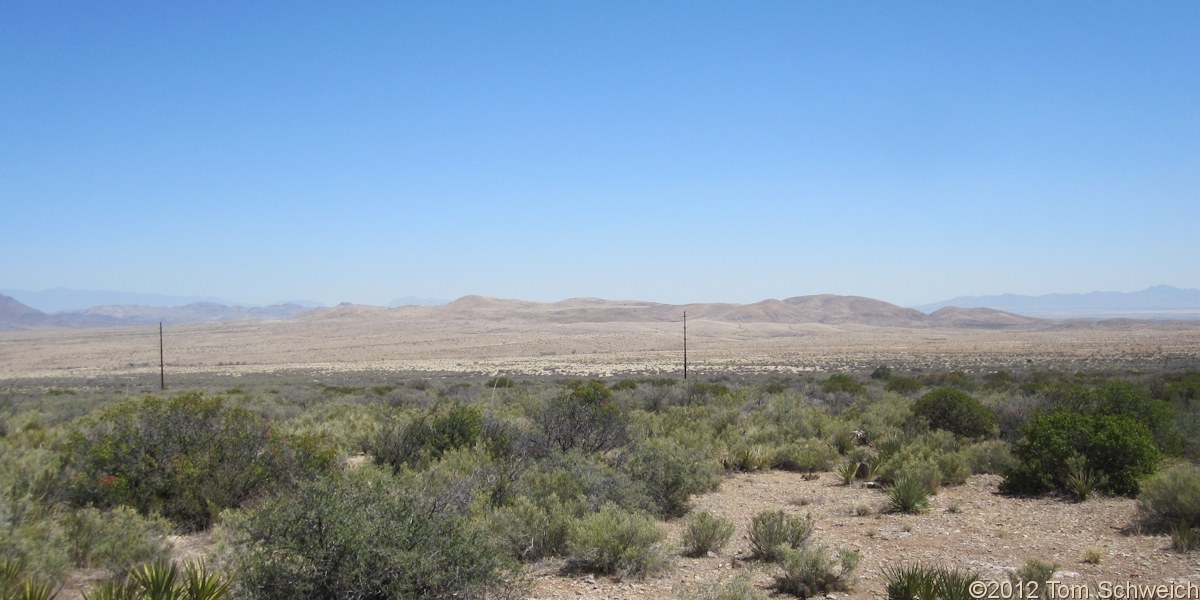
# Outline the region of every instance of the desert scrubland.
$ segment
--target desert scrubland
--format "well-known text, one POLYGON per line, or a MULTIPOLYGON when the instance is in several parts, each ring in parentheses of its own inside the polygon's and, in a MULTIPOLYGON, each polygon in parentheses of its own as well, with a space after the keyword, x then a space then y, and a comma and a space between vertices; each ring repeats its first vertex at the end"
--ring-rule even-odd
POLYGON ((683 323, 664 310, 648 315, 646 307, 501 305, 479 298, 449 311, 343 306, 287 320, 171 325, 164 333, 168 390, 158 390, 158 328, 45 328, 0 332, 0 546, 12 576, 68 598, 133 598, 147 564, 208 565, 210 583, 227 584, 227 598, 744 598, 825 596, 856 599, 1005 597, 1037 585, 1053 597, 1188 596, 1200 582, 1200 468, 1200 324, 1189 322, 1074 322, 970 320, 972 327, 930 322, 908 315, 788 323, 770 312, 690 307, 687 325, 689 380, 682 380, 683 323), (984 584, 975 595, 937 583, 936 570, 984 584))

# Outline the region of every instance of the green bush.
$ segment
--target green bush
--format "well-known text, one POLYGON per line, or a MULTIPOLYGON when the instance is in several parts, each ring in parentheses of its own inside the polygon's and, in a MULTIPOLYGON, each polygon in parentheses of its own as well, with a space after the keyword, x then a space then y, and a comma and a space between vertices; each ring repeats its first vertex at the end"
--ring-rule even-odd
POLYGON ((490 521, 491 529, 499 539, 501 546, 507 549, 510 555, 523 562, 533 562, 547 557, 562 556, 568 552, 571 533, 576 516, 571 506, 564 503, 555 496, 544 498, 541 504, 521 495, 510 505, 496 510, 490 521))
POLYGON ((484 424, 483 413, 476 407, 453 402, 433 409, 402 427, 382 429, 367 449, 377 463, 391 466, 395 471, 407 466, 422 468, 451 450, 470 447, 480 440, 484 424))
POLYGON ((839 549, 837 559, 833 558, 824 546, 814 545, 806 545, 799 548, 781 548, 778 563, 783 573, 776 579, 776 587, 781 592, 791 594, 801 598, 826 595, 832 592, 843 592, 849 590, 853 581, 855 571, 861 558, 858 552, 850 549, 839 549))
POLYGON ((770 464, 773 468, 799 472, 823 472, 829 470, 835 459, 839 456, 837 450, 825 440, 811 438, 798 440, 776 448, 771 457, 770 464))
POLYGON ((657 514, 662 517, 678 517, 687 512, 691 496, 715 489, 720 481, 720 467, 715 461, 701 458, 669 439, 656 438, 640 442, 622 457, 620 469, 635 482, 640 483, 657 508, 657 514))
POLYGON ((129 505, 144 514, 161 513, 187 531, 206 528, 221 509, 235 507, 279 484, 310 477, 315 473, 333 467, 335 454, 310 439, 281 436, 260 417, 243 409, 225 407, 221 398, 189 394, 166 400, 153 397, 120 403, 103 411, 98 417, 84 422, 73 432, 65 454, 72 500, 76 505, 106 507, 129 505))
POLYGON ((1012 494, 1040 494, 1050 492, 1068 493, 1070 489, 1068 478, 1070 474, 1068 460, 1081 455, 1097 475, 1104 477, 1096 489, 1115 495, 1137 496, 1139 481, 1154 472, 1161 457, 1149 432, 1143 424, 1126 416, 1102 415, 1098 416, 1062 411, 1037 414, 1028 424, 1014 451, 1018 463, 1006 471, 1000 491, 1012 494))
POLYGON ((541 428, 549 447, 564 452, 576 450, 586 453, 602 452, 623 446, 629 440, 628 417, 612 399, 612 393, 602 381, 593 380, 586 383, 574 382, 567 385, 565 392, 557 396, 535 415, 534 419, 541 428))
POLYGON ((659 544, 664 537, 655 520, 646 515, 627 511, 609 502, 597 512, 586 516, 577 525, 571 534, 569 563, 573 568, 584 571, 640 578, 663 570, 670 562, 659 544))
POLYGON ((1156 448, 1163 454, 1176 455, 1182 451, 1182 437, 1175 427, 1175 415, 1170 403, 1154 398, 1145 389, 1125 381, 1111 380, 1094 387, 1064 384, 1051 387, 1047 392, 1048 399, 1055 410, 1075 412, 1096 416, 1121 416, 1129 418, 1143 425, 1150 434, 1156 448))
POLYGON ((1200 467, 1190 464, 1179 464, 1164 469, 1145 481, 1138 496, 1139 506, 1145 520, 1155 527, 1162 529, 1182 524, 1190 528, 1200 526, 1200 467))
POLYGON ((882 573, 887 600, 978 600, 978 594, 971 593, 971 584, 980 579, 977 573, 943 567, 914 564, 885 567, 882 573))
POLYGON ((613 503, 625 509, 655 513, 658 505, 647 495, 646 485, 632 480, 627 473, 612 466, 597 456, 574 451, 565 454, 557 453, 530 466, 520 477, 515 486, 514 495, 526 496, 543 506, 547 506, 547 500, 551 495, 576 508, 580 516, 585 512, 594 512, 607 503, 613 503))
POLYGON ((1016 463, 1010 445, 1002 440, 985 440, 965 447, 960 451, 970 471, 975 474, 1002 474, 1016 463))
POLYGON ((890 511, 908 514, 917 514, 925 512, 929 509, 930 505, 929 497, 931 492, 925 485, 915 478, 901 477, 887 490, 888 500, 887 506, 890 511))
POLYGON ((861 395, 865 393, 866 389, 865 385, 858 381, 851 375, 843 373, 836 373, 831 375, 819 384, 823 393, 835 393, 839 392, 854 395, 861 395))
POLYGON ((1043 562, 1037 559, 1030 559, 1020 568, 1010 574, 1009 578, 1015 587, 1023 586, 1025 591, 1035 592, 1035 595, 1027 595, 1026 598, 1048 598, 1046 591, 1048 589, 1047 582, 1051 580, 1058 568, 1057 564, 1043 562))
POLYGON ((109 511, 101 511, 93 507, 79 509, 67 515, 65 521, 70 545, 69 549, 72 561, 76 567, 89 568, 104 568, 117 572, 123 572, 136 564, 166 559, 169 555, 170 546, 165 537, 172 531, 172 525, 163 518, 155 516, 145 517, 127 506, 119 506, 109 511))
POLYGON ((928 421, 931 428, 949 431, 960 436, 970 438, 979 438, 994 435, 997 427, 997 418, 995 413, 969 394, 955 388, 943 387, 931 391, 920 397, 913 405, 913 414, 928 421))
POLYGON ((888 379, 884 387, 887 391, 905 395, 914 394, 922 389, 924 386, 918 379, 904 376, 894 376, 888 379))
POLYGON ((799 548, 810 538, 814 530, 814 523, 811 513, 803 517, 787 515, 781 510, 758 512, 752 519, 749 532, 752 555, 756 558, 767 561, 776 561, 781 557, 780 548, 799 548))
POLYGON ((683 534, 682 542, 685 554, 689 556, 703 556, 712 551, 718 550, 725 546, 735 529, 732 523, 707 511, 703 511, 688 518, 683 534))
POLYGON ((513 567, 481 531, 474 531, 460 515, 430 509, 437 501, 402 486, 389 472, 370 467, 362 467, 347 473, 324 476, 267 499, 244 519, 232 536, 238 552, 234 559, 241 592, 249 598, 356 598, 383 599, 475 597, 506 589, 513 567))
POLYGON ((685 595, 683 600, 768 600, 768 596, 753 585, 752 578, 744 574, 740 574, 735 576, 730 580, 721 584, 711 584, 704 586, 694 595, 685 595))

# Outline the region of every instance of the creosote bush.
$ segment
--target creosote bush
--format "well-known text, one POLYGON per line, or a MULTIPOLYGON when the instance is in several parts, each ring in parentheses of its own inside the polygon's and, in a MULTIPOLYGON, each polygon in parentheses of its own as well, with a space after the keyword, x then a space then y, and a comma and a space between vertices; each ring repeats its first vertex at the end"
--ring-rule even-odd
POLYGON ((1191 527, 1200 527, 1200 467, 1190 464, 1177 464, 1162 470, 1144 482, 1138 497, 1139 507, 1145 520, 1152 526, 1161 530, 1181 524, 1191 527))
POLYGON ((335 473, 306 482, 263 501, 239 525, 233 536, 241 596, 254 599, 343 598, 388 599, 474 597, 501 592, 509 585, 515 565, 506 560, 482 532, 474 530, 464 518, 452 512, 438 512, 439 499, 425 497, 419 488, 409 489, 387 470, 365 466, 343 474, 335 473))
POLYGON ((703 556, 709 552, 718 550, 724 547, 734 532, 734 525, 729 521, 715 515, 708 511, 704 511, 693 515, 688 518, 684 529, 682 542, 685 555, 692 556, 703 556))
POLYGON ((567 384, 565 393, 560 394, 534 415, 534 419, 541 428, 550 448, 565 452, 576 450, 586 453, 605 452, 622 446, 629 441, 628 416, 613 400, 613 393, 602 381, 592 380, 585 383, 575 381, 567 384))
POLYGON ((752 553, 755 558, 767 561, 776 561, 781 557, 780 548, 800 548, 811 536, 814 530, 814 522, 810 513, 803 517, 786 515, 782 510, 767 510, 757 513, 752 519, 749 532, 752 553))
POLYGON ((283 483, 310 477, 315 473, 331 468, 336 454, 308 438, 292 438, 278 434, 264 419, 243 409, 226 407, 220 397, 186 394, 166 400, 154 397, 119 403, 104 410, 99 416, 83 423, 73 432, 65 454, 71 497, 76 505, 106 507, 129 505, 144 514, 160 513, 188 531, 206 528, 219 510, 238 506, 251 497, 283 483))
POLYGON ((656 506, 658 515, 664 517, 679 517, 687 512, 691 496, 715 489, 720 483, 720 467, 715 461, 699 458, 678 444, 668 439, 655 438, 639 442, 622 457, 620 469, 635 482, 639 483, 656 506))
POLYGON ((597 573, 641 578, 664 570, 671 562, 660 544, 664 535, 655 521, 649 516, 627 511, 610 503, 603 506, 598 512, 585 516, 571 532, 569 563, 575 569, 597 573))

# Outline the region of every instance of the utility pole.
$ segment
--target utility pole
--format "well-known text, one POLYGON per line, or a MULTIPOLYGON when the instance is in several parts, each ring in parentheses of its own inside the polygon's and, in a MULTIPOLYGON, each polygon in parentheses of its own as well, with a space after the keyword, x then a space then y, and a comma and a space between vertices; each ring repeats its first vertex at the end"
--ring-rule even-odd
POLYGON ((687 339, 686 316, 686 311, 684 311, 683 316, 683 378, 686 382, 688 373, 687 352, 687 339))
POLYGON ((160 343, 160 389, 165 391, 165 367, 163 339, 163 325, 161 320, 159 325, 160 343))

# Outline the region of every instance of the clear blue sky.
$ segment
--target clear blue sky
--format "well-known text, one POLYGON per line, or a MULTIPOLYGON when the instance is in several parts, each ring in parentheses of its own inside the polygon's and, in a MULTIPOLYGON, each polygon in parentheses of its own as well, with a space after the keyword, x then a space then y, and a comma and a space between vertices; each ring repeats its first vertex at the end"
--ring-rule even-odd
POLYGON ((1155 284, 1200 288, 1200 2, 614 2, 47 2, 22 0, 5 4, 0 40, 0 287, 11 289, 81 288, 214 296, 255 303, 292 299, 381 304, 405 295, 453 298, 470 293, 541 301, 581 296, 673 302, 748 301, 817 293, 864 295, 910 306, 960 295, 1136 290, 1155 284))

